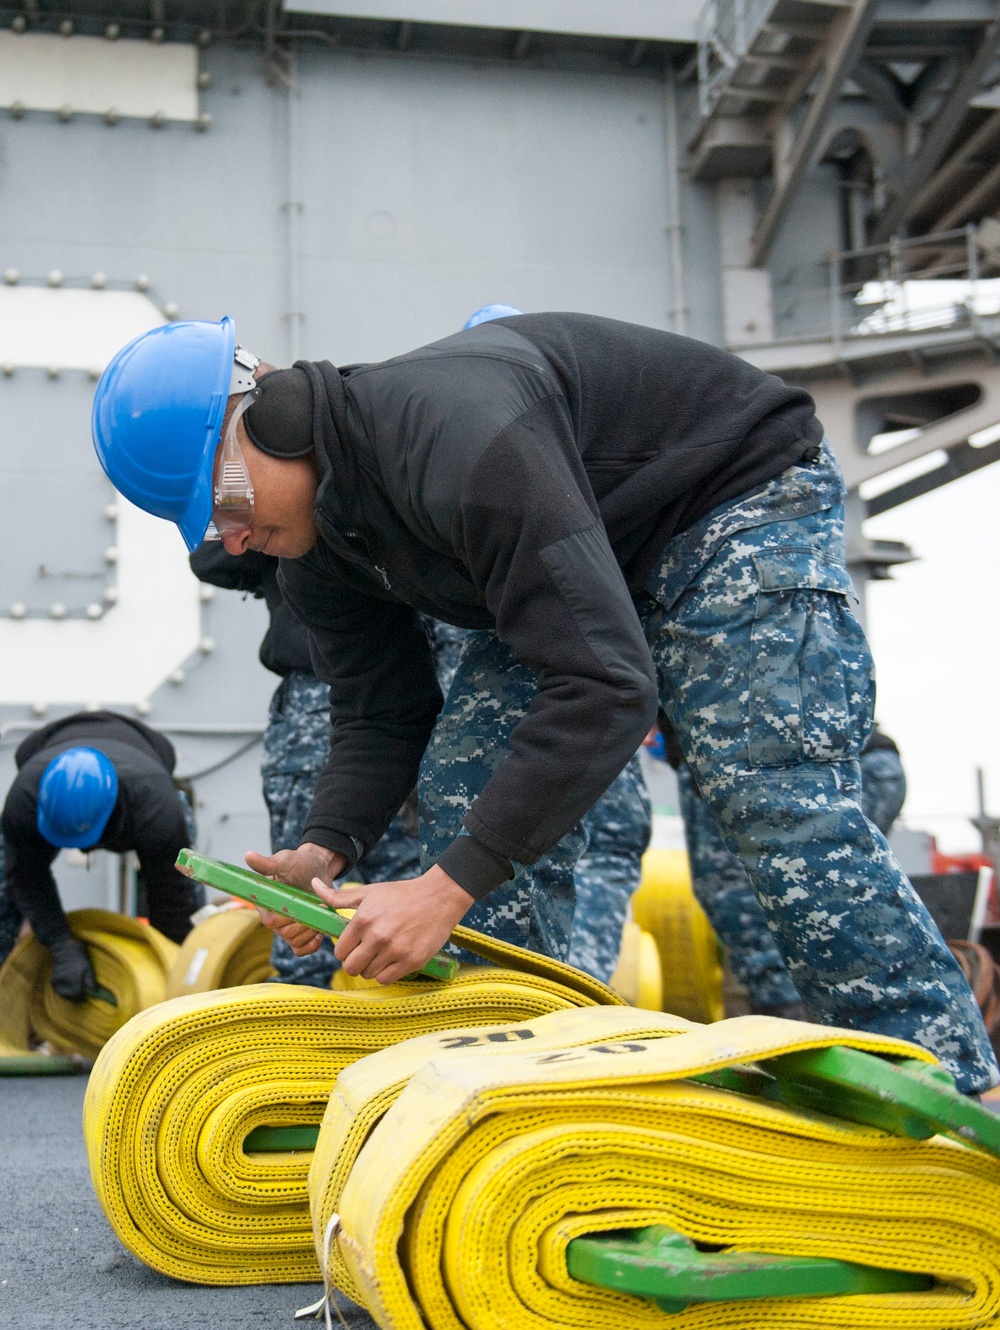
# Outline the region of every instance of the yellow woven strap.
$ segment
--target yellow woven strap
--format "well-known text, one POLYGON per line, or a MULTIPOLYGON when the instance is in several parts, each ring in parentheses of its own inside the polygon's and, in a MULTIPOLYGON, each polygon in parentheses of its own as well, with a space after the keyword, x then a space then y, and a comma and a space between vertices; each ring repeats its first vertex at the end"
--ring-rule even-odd
MULTIPOLYGON (((336 1243, 332 1247, 324 1240, 332 1216, 340 1209, 341 1193, 368 1135, 424 1063, 458 1049, 487 1047, 495 1054, 512 1054, 531 1046, 533 1051, 559 1049, 591 1041, 595 1035, 594 1021, 579 1021, 580 1012, 572 1009, 521 1023, 459 1029, 417 1037, 363 1059, 340 1074, 327 1106, 309 1175, 309 1192, 315 1245, 320 1265, 324 1265, 324 1248, 330 1250, 325 1274, 329 1286, 338 1288, 358 1302, 362 1295, 355 1287, 336 1243)), ((665 1037, 692 1028, 685 1019, 624 1007, 601 1010, 599 1024, 604 1038, 620 1039, 665 1037)))
POLYGON ((723 975, 718 942, 710 923, 693 893, 688 856, 684 850, 650 849, 643 855, 641 883, 632 900, 632 912, 635 922, 655 940, 661 963, 663 1008, 697 1021, 714 1022, 724 1017, 723 975))
MULTIPOLYGON (((647 1301, 580 1283, 566 1273, 566 1245, 582 1233, 661 1223, 700 1242, 776 1254, 831 1256, 878 1267, 934 1274, 943 1283, 929 1293, 766 1301, 696 1305, 670 1319, 670 1327, 751 1327, 935 1330, 986 1326, 1000 1322, 1000 1160, 941 1139, 917 1142, 685 1080, 713 1068, 834 1044, 933 1061, 929 1053, 899 1041, 765 1017, 744 1017, 657 1038, 609 1029, 609 1010, 587 1010, 562 1016, 563 1050, 498 1052, 488 1041, 431 1055, 388 1109, 384 1082, 364 1098, 364 1065, 345 1078, 336 1095, 359 1090, 326 1120, 347 1141, 342 1113, 360 1121, 369 1101, 382 1115, 370 1130, 339 1195, 338 1251, 357 1292, 383 1330, 578 1330, 664 1326, 664 1314, 647 1301)), ((320 1202, 319 1155, 312 1181, 314 1201, 320 1202)))
POLYGON ((494 965, 538 977, 563 986, 575 992, 593 1005, 625 1005, 625 1000, 607 985, 570 965, 459 925, 452 932, 450 941, 494 965))
POLYGON ((448 985, 428 979, 350 992, 333 992, 291 985, 265 984, 177 998, 139 1015, 107 1044, 91 1075, 84 1108, 84 1130, 94 1188, 108 1218, 125 1247, 153 1268, 188 1281, 228 1285, 317 1279, 306 1188, 311 1152, 248 1154, 242 1145, 256 1127, 319 1124, 338 1073, 357 1059, 418 1034, 458 1027, 517 1022, 588 1003, 582 994, 544 977, 469 965, 448 985))
POLYGON ((98 985, 113 995, 117 1005, 91 997, 73 1003, 56 995, 49 984, 52 963, 50 952, 33 937, 22 938, 0 969, 0 1056, 24 1056, 33 1041, 46 1041, 59 1050, 78 1053, 88 1058, 95 1058, 108 1039, 136 1013, 164 999, 167 974, 177 954, 178 946, 147 924, 126 916, 94 908, 69 912, 67 917, 71 931, 86 944, 98 985))
POLYGON ((221 910, 205 919, 193 928, 182 945, 167 980, 166 998, 266 981, 274 972, 269 962, 274 934, 262 925, 256 910, 241 908, 221 910))
POLYGON ((655 939, 632 920, 626 920, 623 929, 618 962, 610 984, 633 1006, 656 1011, 664 1009, 664 991, 661 961, 655 939))

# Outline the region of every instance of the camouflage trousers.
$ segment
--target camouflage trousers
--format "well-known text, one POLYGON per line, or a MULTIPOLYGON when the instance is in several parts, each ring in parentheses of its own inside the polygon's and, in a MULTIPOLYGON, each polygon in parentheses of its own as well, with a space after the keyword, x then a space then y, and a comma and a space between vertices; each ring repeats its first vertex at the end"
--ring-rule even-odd
POLYGON ((651 804, 638 756, 633 758, 583 820, 588 843, 574 870, 576 900, 568 955, 569 963, 608 983, 616 967, 630 900, 640 883, 642 857, 648 847, 652 828, 651 804))
POLYGON ((742 863, 724 844, 708 807, 699 795, 689 768, 683 762, 677 771, 678 793, 691 871, 693 891, 727 952, 732 972, 747 990, 750 1006, 755 1011, 798 1002, 800 998, 771 935, 767 921, 742 863))
MULTIPOLYGON (((533 865, 515 865, 517 875, 470 909, 462 923, 520 946, 568 961, 606 981, 615 969, 629 901, 640 881, 642 856, 650 839, 651 807, 637 757, 633 759, 586 816, 556 847, 533 865)), ((526 712, 538 688, 535 673, 519 663, 492 632, 470 630, 443 709, 424 756, 418 785, 422 858, 425 865, 433 863, 461 830, 463 816, 508 750, 511 731, 526 712)), ((477 959, 454 948, 464 961, 477 959)))
MULTIPOLYGON (((757 495, 719 511, 668 545, 639 610, 658 673, 660 697, 724 844, 742 862, 792 981, 816 1020, 907 1038, 935 1052, 966 1092, 982 1090, 1000 1078, 974 997, 927 911, 898 866, 884 837, 862 812, 859 754, 872 725, 875 681, 868 644, 850 606, 840 502, 820 511, 795 501, 809 467, 793 467, 757 495), (782 489, 791 500, 784 515, 782 489)), ((837 466, 828 451, 817 469, 820 491, 837 466)))
POLYGON ((884 835, 888 835, 905 802, 906 792, 906 780, 898 752, 885 748, 863 753, 860 759, 862 790, 862 806, 867 818, 879 828, 884 835))
MULTIPOLYGON (((965 1092, 985 1089, 1000 1077, 973 995, 936 927, 896 862, 882 834, 865 817, 860 804, 859 753, 872 726, 874 683, 869 646, 848 601, 853 593, 845 565, 841 477, 827 445, 819 462, 793 467, 752 495, 722 507, 668 544, 637 605, 658 675, 660 697, 723 842, 743 865, 793 983, 817 1020, 907 1038, 935 1052, 965 1092)), ((532 701, 535 678, 489 633, 471 634, 420 772, 422 851, 428 863, 461 831, 462 818, 506 750, 511 731, 532 701)), ((563 958, 573 913, 573 865, 585 848, 586 831, 579 825, 535 866, 516 865, 516 876, 469 911, 468 923, 563 958)))
MULTIPOLYGON (((293 673, 283 680, 272 697, 264 743, 262 770, 263 794, 269 811, 272 851, 298 848, 312 802, 315 783, 328 758, 330 737, 329 688, 310 673, 293 673)), ((403 812, 396 816, 378 843, 360 860, 350 874, 352 880, 365 882, 399 880, 420 875, 420 850, 414 827, 403 812)), ((318 952, 298 958, 281 936, 274 936, 271 959, 279 981, 327 987, 338 964, 330 939, 324 939, 318 952)))
MULTIPOLYGON (((727 951, 733 972, 747 990, 751 1008, 756 1011, 801 1000, 777 948, 743 865, 726 847, 686 765, 682 764, 677 773, 680 800, 691 867, 693 890, 727 951)), ((905 801, 905 778, 898 754, 886 748, 861 755, 861 806, 866 818, 886 836, 905 801)))

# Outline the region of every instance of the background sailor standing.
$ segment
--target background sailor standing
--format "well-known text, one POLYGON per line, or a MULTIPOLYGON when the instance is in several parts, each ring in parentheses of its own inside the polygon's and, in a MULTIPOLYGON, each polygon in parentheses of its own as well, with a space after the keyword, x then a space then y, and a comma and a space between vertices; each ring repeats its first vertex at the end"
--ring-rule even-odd
POLYGON ((2 824, 6 858, 6 888, 16 908, 30 924, 37 939, 53 953, 52 987, 60 996, 77 1001, 97 986, 85 945, 71 933, 50 866, 61 849, 135 851, 140 862, 139 876, 150 924, 179 944, 191 929, 190 917, 203 899, 198 886, 173 868, 179 850, 195 840, 189 808, 172 780, 177 755, 166 737, 135 720, 106 710, 73 714, 39 728, 22 741, 14 755, 18 771, 3 807, 2 824))
MULTIPOLYGON (((205 540, 190 557, 191 569, 200 580, 227 589, 238 590, 265 599, 270 623, 260 646, 259 659, 265 668, 282 677, 270 701, 267 727, 263 736, 262 789, 269 815, 272 853, 298 848, 313 799, 315 782, 328 761, 330 744, 330 689, 313 673, 306 628, 294 617, 281 595, 277 580, 278 559, 252 550, 233 557, 218 541, 205 540)), ((394 817, 380 839, 352 869, 352 880, 367 882, 411 879, 421 873, 415 797, 394 817)), ((327 987, 337 966, 331 939, 325 938, 315 952, 298 957, 283 937, 275 935, 270 959, 280 982, 327 987)), ((428 621, 443 692, 457 663, 460 631, 428 621)))
MULTIPOLYGON (((282 556, 281 591, 309 628, 316 671, 331 685, 332 747, 299 848, 273 857, 248 852, 247 863, 355 911, 335 949, 347 972, 390 983, 421 966, 463 918, 474 925, 496 895, 557 849, 637 749, 663 707, 728 848, 741 859, 801 998, 822 1022, 908 1038, 935 1052, 964 1091, 981 1091, 1000 1077, 974 996, 935 925, 860 804, 859 754, 873 721, 874 683, 870 650, 849 602, 853 591, 844 560, 843 479, 807 394, 712 346, 650 328, 577 314, 537 314, 489 322, 381 364, 346 367, 304 361, 235 391, 233 324, 177 323, 143 334, 112 359, 95 393, 94 442, 108 477, 137 505, 176 522, 193 550, 213 517, 231 553, 252 549, 282 556), (417 879, 333 891, 330 885, 376 841, 410 789, 420 767, 425 870, 417 879), (492 634, 471 689, 459 665, 445 708, 417 611, 492 634), (241 421, 251 409, 256 445, 241 421)), ((320 945, 315 930, 264 914, 302 954, 320 945)), ((539 917, 536 944, 557 954, 550 919, 539 917)))

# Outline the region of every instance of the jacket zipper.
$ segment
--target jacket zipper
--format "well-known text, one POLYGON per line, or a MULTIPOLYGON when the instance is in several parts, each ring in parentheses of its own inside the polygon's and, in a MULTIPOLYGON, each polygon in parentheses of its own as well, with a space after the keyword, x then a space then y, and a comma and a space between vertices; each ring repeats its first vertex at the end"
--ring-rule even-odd
MULTIPOLYGON (((370 552, 368 544, 363 535, 354 529, 344 533, 348 543, 363 547, 365 558, 370 558, 370 552)), ((372 565, 380 577, 386 590, 392 590, 391 584, 386 571, 383 567, 372 561, 372 565)))

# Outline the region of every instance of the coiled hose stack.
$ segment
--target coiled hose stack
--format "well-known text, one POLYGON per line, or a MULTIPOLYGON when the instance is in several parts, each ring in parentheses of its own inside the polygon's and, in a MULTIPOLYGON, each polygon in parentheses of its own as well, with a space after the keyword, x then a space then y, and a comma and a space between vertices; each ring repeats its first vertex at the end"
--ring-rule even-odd
POLYGON ((62 1053, 93 1060, 110 1037, 136 1014, 164 999, 168 975, 178 954, 178 946, 149 925, 137 919, 99 909, 72 910, 67 917, 72 933, 86 944, 101 995, 73 1002, 57 996, 49 982, 52 965, 50 952, 32 936, 22 938, 0 968, 0 1074, 36 1074, 73 1069, 62 1053), (31 1050, 43 1042, 57 1052, 54 1058, 31 1050))
MULTIPOLYGON (((154 1269, 192 1282, 230 1285, 317 1279, 306 1184, 312 1149, 255 1152, 243 1146, 258 1128, 317 1127, 339 1072, 360 1058, 419 1034, 461 1027, 520 1022, 547 1013, 602 1002, 619 1006, 622 1000, 596 981, 544 957, 520 953, 527 971, 469 965, 449 984, 424 979, 353 991, 334 992, 289 985, 262 984, 176 998, 142 1013, 105 1046, 91 1076, 84 1108, 84 1132, 94 1187, 106 1214, 125 1247, 154 1269)), ((459 929, 454 940, 493 959, 517 958, 519 950, 459 929)))
POLYGON ((635 1330, 667 1324, 654 1302, 570 1277, 566 1256, 572 1239, 595 1232, 665 1225, 702 1244, 791 1256, 829 1256, 883 1269, 930 1275, 938 1282, 924 1292, 693 1303, 668 1321, 677 1330, 747 1329, 966 1330, 1000 1323, 1000 1159, 947 1139, 913 1140, 692 1080, 720 1068, 833 1045, 927 1060, 929 1055, 899 1041, 764 1017, 743 1017, 700 1028, 654 1013, 595 1009, 552 1015, 508 1031, 505 1041, 483 1031, 407 1045, 359 1063, 341 1076, 324 1120, 310 1179, 317 1244, 329 1283, 361 1301, 385 1330, 635 1330))

